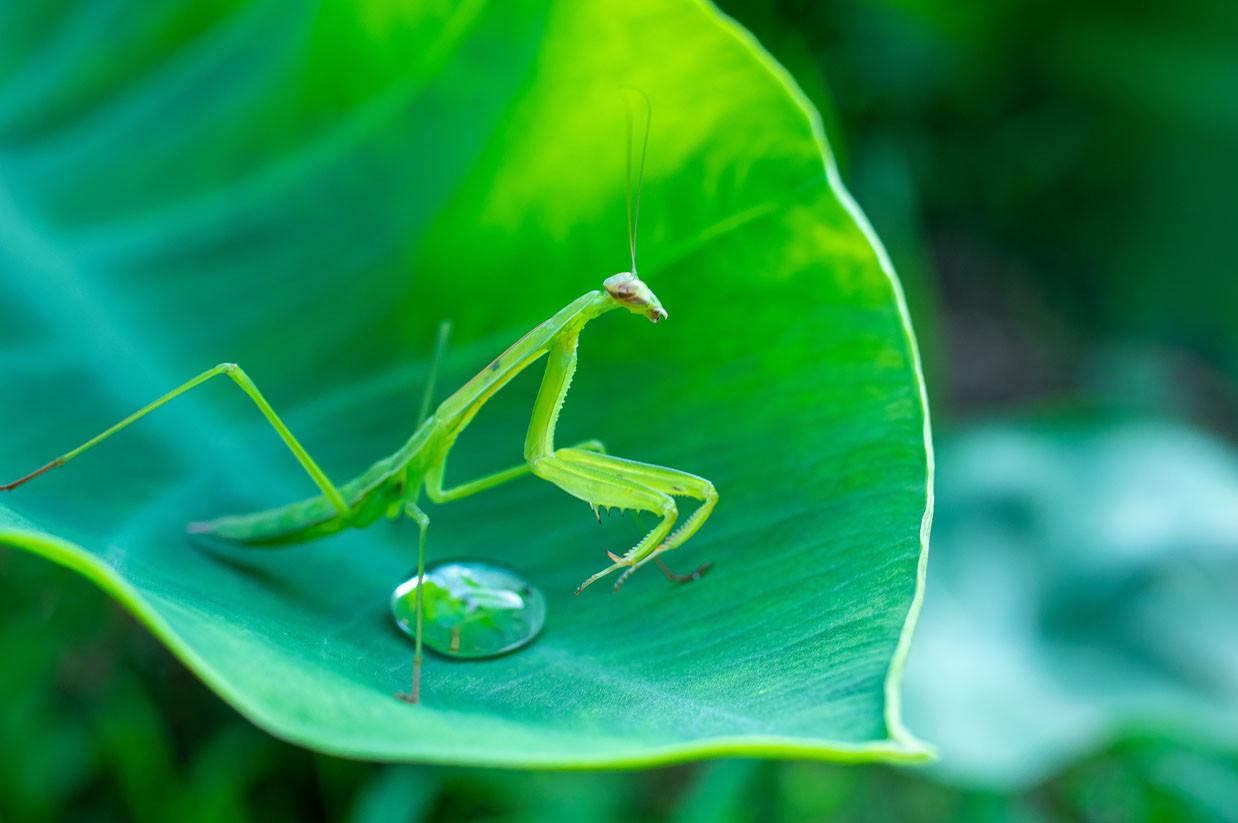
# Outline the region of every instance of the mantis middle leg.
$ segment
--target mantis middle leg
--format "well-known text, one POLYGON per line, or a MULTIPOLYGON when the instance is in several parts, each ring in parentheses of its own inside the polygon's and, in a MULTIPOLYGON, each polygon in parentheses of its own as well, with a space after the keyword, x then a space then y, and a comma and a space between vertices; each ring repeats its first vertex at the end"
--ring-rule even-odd
POLYGON ((419 525, 419 539, 417 573, 418 583, 415 596, 415 647, 410 692, 396 694, 397 698, 409 703, 416 704, 420 701, 420 677, 423 660, 423 621, 426 537, 430 522, 429 518, 415 501, 405 501, 405 513, 419 525))
MULTIPOLYGON (((435 503, 440 504, 452 502, 490 489, 519 478, 531 473, 531 466, 526 462, 447 489, 442 488, 446 464, 446 458, 428 473, 425 480, 426 495, 435 503)), ((605 446, 600 440, 592 439, 577 444, 572 447, 586 453, 605 453, 605 446)))

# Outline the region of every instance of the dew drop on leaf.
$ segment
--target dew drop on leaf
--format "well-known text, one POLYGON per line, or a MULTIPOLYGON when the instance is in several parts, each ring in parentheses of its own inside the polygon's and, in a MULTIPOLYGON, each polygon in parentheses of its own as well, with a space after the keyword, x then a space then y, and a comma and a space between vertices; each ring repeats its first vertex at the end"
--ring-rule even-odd
MULTIPOLYGON (((547 602, 543 593, 512 570, 483 561, 446 561, 426 568, 423 602, 423 644, 431 650, 446 657, 462 659, 488 658, 514 651, 528 644, 539 635, 545 624, 547 602)), ((411 638, 415 636, 416 606, 418 579, 415 574, 393 591, 391 606, 396 625, 411 638)))

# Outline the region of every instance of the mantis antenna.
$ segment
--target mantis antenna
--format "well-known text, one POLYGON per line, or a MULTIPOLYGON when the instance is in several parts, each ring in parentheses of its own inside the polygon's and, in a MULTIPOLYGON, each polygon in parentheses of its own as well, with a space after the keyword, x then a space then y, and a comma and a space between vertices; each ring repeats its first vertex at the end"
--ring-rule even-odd
POLYGON ((637 274, 636 258, 636 248, 640 203, 651 124, 652 112, 651 102, 645 93, 635 87, 627 86, 624 89, 640 96, 645 105, 645 127, 641 145, 639 166, 635 198, 633 203, 632 166, 634 123, 634 115, 630 99, 625 99, 627 144, 626 159, 626 194, 629 243, 631 258, 631 273, 637 274))

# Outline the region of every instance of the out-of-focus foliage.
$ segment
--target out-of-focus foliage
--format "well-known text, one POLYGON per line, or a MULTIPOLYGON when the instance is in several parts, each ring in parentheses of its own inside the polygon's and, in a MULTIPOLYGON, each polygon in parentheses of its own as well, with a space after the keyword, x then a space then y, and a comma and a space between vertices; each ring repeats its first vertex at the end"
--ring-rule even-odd
MULTIPOLYGON (((17 54, 0 80, 0 385, 0 467, 16 478, 216 361, 241 362, 336 481, 357 474, 409 437, 435 325, 448 316, 457 328, 441 384, 456 388, 535 324, 630 262, 625 245, 624 83, 645 92, 654 109, 641 215, 641 272, 671 312, 658 328, 622 310, 588 328, 557 443, 601 437, 615 454, 690 470, 713 480, 724 500, 704 530, 677 555, 681 564, 715 561, 707 582, 677 589, 650 568, 611 598, 602 585, 577 598, 576 585, 653 525, 630 518, 599 528, 587 506, 534 478, 431 511, 430 559, 472 556, 512 565, 548 595, 548 629, 520 653, 464 665, 429 659, 417 709, 393 698, 409 684, 412 650, 387 613, 391 590, 411 574, 416 538, 407 520, 280 551, 210 549, 188 543, 185 522, 295 501, 313 487, 226 380, 184 398, 61 470, 0 498, 0 542, 45 554, 102 584, 237 710, 276 735, 331 753, 381 759, 496 765, 628 765, 728 753, 924 760, 925 749, 902 728, 894 693, 918 599, 930 470, 919 364, 896 280, 834 175, 812 111, 745 32, 698 2, 393 5, 257 1, 234 8, 48 7, 8 21, 6 39, 49 43, 17 54), (78 26, 105 28, 116 64, 78 26), (677 55, 667 66, 650 63, 649 52, 677 55)), ((485 409, 452 456, 450 476, 465 480, 519 461, 537 368, 485 409)))
POLYGON ((953 780, 1001 787, 1034 784, 1084 754, 1135 731, 1209 740, 1238 752, 1238 644, 1223 640, 1238 626, 1238 454, 1225 444, 1179 425, 1145 422, 991 425, 949 439, 940 450, 937 520, 929 582, 931 592, 908 666, 907 705, 912 722, 940 747, 942 758, 935 771, 953 780))
MULTIPOLYGON (((845 178, 889 248, 908 291, 932 381, 936 420, 973 418, 996 407, 1092 404, 1169 411, 1232 437, 1238 433, 1234 307, 1238 250, 1230 227, 1238 194, 1238 48, 1238 5, 1226 0, 1152 4, 1104 0, 1014 0, 967 4, 895 0, 728 2, 723 3, 783 61, 822 112, 845 178)), ((0 576, 0 598, 23 605, 40 586, 65 591, 67 598, 0 613, 5 638, 18 626, 31 648, 72 650, 65 660, 90 659, 84 681, 67 676, 5 677, 17 706, 43 705, 44 756, 57 767, 28 782, 23 808, 116 810, 143 799, 118 792, 119 769, 140 773, 145 761, 136 747, 109 758, 79 755, 99 744, 88 725, 116 700, 140 690, 172 746, 173 775, 226 774, 196 766, 217 736, 246 739, 265 767, 238 759, 234 780, 259 817, 294 797, 302 813, 377 819, 425 814, 434 819, 866 820, 1229 820, 1238 806, 1238 757, 1194 733, 1109 727, 1114 743, 1071 760, 1101 740, 1087 721, 1084 736, 1034 751, 1024 788, 981 789, 945 782, 952 744, 945 734, 943 772, 731 762, 630 774, 527 774, 375 767, 316 757, 236 728, 238 721, 92 589, 26 556, 5 558, 14 589, 0 576), (50 774, 63 775, 78 792, 58 792, 50 774), (71 606, 85 625, 65 621, 71 606)), ((1124 666, 1178 620, 1132 639, 1121 625, 1146 607, 1118 596, 1116 615, 1094 614, 1074 625, 1091 633, 1096 654, 1124 666)), ((1153 596, 1201 572, 1169 556, 1135 584, 1153 596)), ((1068 542, 1040 545, 1026 563, 1025 595, 1037 594, 1062 576, 1042 560, 1068 542)), ((1037 621, 1024 636, 1028 651, 1074 643, 1060 621, 1037 621)), ((1231 647, 1233 635, 1204 625, 1189 633, 1183 652, 1231 647)), ((1181 690, 1183 671, 1174 660, 1145 658, 1141 673, 1181 690)), ((943 543, 934 557, 964 572, 971 563, 1004 576, 977 547, 965 558, 943 543)), ((1067 461, 1059 435, 1023 423, 1013 436, 1024 446, 1047 436, 1050 460, 1067 461)), ((208 797, 211 781, 187 779, 161 796, 208 797)), ((4 775, 27 780, 34 767, 7 745, 4 775)), ((966 538, 972 528, 939 506, 942 531, 966 538)), ((1071 498, 1039 522, 1067 522, 1084 509, 1071 498)), ((1195 611, 1216 589, 1192 586, 1184 598, 1195 611)), ((1035 668, 1051 684, 1071 674, 1056 666, 1035 668)), ((1113 592, 1101 592, 1081 604, 1114 603, 1113 592)), ((1014 751, 1024 759, 1034 738, 1029 734, 1014 751)), ((1101 580, 1133 580, 1111 567, 1101 580)), ((655 64, 675 58, 673 51, 645 57, 655 64)), ((954 469, 947 469, 942 491, 954 487, 954 469)), ((1080 693, 1095 718, 1094 692, 1080 693)), ((976 507, 991 526, 993 509, 976 507)))
POLYGON ((1238 326, 1231 315, 1238 302, 1238 245, 1231 241, 1238 207, 1238 5, 1225 0, 1170 4, 1057 0, 1012 0, 964 5, 892 0, 829 2, 724 0, 723 7, 750 25, 792 69, 820 105, 834 106, 832 138, 844 177, 880 232, 908 289, 934 388, 935 415, 1039 401, 1093 381, 1115 388, 1105 373, 1113 361, 1158 359, 1171 372, 1176 403, 1237 434, 1238 326))

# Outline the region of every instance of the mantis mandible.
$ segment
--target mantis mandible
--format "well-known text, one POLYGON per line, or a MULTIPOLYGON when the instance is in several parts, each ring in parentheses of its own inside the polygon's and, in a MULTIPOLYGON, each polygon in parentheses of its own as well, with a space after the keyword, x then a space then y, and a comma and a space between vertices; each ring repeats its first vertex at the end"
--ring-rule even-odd
MULTIPOLYGON (((228 377, 252 400, 322 493, 315 497, 266 511, 189 524, 188 531, 251 546, 271 546, 301 543, 404 514, 419 526, 417 576, 424 583, 426 535, 430 519, 420 505, 422 490, 434 504, 447 504, 533 473, 590 505, 600 522, 599 507, 654 513, 659 522, 634 545, 621 554, 606 552, 611 563, 579 584, 577 593, 609 574, 622 570, 614 586, 615 591, 638 569, 654 560, 669 578, 680 583, 700 578, 708 564, 685 576, 673 573, 660 556, 681 546, 699 530, 714 509, 719 495, 710 481, 691 473, 609 455, 597 439, 556 448, 554 430, 576 368, 578 338, 589 321, 621 308, 657 324, 668 315, 656 295, 635 273, 636 228, 639 216, 639 183, 633 215, 630 180, 631 152, 629 148, 628 222, 632 269, 605 279, 602 289, 587 292, 532 329, 428 414, 435 369, 431 369, 420 423, 405 444, 346 484, 334 485, 283 422, 247 374, 235 363, 222 363, 190 379, 89 440, 16 481, 0 486, 0 491, 10 491, 70 461, 170 401, 219 375, 228 377), (449 452, 483 406, 521 372, 545 356, 547 362, 524 443, 523 463, 458 485, 445 486, 444 478, 449 452), (675 528, 679 515, 676 497, 701 501, 695 510, 675 528)), ((422 661, 422 586, 417 587, 414 665, 410 692, 397 696, 411 703, 419 702, 422 661)), ((445 332, 440 333, 435 365, 444 345, 445 332)))

